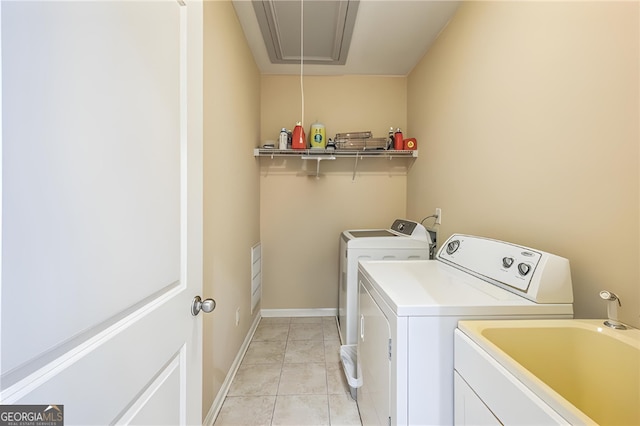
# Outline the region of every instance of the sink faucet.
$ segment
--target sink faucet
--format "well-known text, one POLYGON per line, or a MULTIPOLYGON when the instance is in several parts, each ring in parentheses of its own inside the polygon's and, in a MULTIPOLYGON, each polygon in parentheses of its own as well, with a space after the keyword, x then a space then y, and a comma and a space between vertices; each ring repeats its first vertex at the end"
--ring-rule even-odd
POLYGON ((621 306, 621 302, 618 296, 612 292, 605 290, 599 292, 601 298, 608 301, 607 310, 607 315, 608 319, 603 323, 608 327, 616 329, 623 330, 627 329, 627 327, 621 323, 617 321, 617 307, 621 306))

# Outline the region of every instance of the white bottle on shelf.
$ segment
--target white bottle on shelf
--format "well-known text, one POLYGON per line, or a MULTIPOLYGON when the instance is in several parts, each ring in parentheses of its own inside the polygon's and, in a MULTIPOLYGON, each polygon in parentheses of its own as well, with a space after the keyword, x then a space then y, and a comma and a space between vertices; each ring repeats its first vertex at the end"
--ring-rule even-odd
POLYGON ((287 149, 288 135, 287 131, 284 127, 282 129, 279 136, 279 147, 277 147, 281 150, 285 150, 287 149))

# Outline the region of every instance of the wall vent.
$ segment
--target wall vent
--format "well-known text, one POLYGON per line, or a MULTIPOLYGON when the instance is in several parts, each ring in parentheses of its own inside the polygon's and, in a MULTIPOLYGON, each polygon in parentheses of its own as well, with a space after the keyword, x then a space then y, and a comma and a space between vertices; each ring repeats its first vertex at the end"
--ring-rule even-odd
POLYGON ((251 286, 251 314, 252 316, 257 305, 261 298, 262 291, 261 284, 261 268, 262 264, 261 253, 261 243, 258 243, 251 248, 251 275, 252 279, 251 286))

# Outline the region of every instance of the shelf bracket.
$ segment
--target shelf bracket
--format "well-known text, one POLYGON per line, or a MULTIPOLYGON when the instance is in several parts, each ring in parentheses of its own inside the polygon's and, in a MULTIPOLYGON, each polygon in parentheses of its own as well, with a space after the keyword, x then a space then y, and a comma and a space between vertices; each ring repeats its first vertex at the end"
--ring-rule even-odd
POLYGON ((354 170, 353 168, 352 182, 354 182, 355 181, 357 168, 358 162, 360 156, 357 153, 355 156, 354 170))
POLYGON ((300 157, 303 160, 316 160, 316 179, 319 179, 320 166, 320 162, 323 160, 334 160, 337 158, 334 156, 324 156, 308 155, 304 155, 300 157))

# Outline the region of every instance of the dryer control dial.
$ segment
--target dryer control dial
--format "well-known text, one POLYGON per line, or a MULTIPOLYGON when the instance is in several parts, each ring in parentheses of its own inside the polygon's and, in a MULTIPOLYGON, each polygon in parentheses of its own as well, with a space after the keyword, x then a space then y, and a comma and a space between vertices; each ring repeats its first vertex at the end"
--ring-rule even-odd
POLYGON ((514 258, 510 257, 505 257, 502 259, 502 263, 503 267, 508 268, 509 268, 513 265, 514 261, 514 258))
POLYGON ((519 271, 520 275, 525 276, 530 272, 531 268, 532 267, 528 264, 524 263, 519 263, 518 266, 518 273, 519 271))
POLYGON ((458 240, 451 240, 447 245, 446 250, 447 254, 451 255, 457 251, 460 245, 460 241, 458 240))

